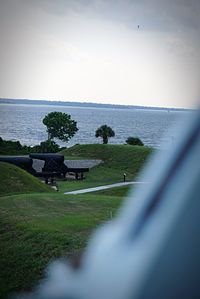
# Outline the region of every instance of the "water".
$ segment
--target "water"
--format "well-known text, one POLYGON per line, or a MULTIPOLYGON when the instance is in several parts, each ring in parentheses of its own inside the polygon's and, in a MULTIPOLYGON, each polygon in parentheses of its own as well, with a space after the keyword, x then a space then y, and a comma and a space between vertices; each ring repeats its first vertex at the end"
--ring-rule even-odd
MULTIPOLYGON (((71 146, 78 143, 81 144, 100 143, 102 142, 100 138, 95 138, 95 132, 98 127, 104 124, 112 127, 115 132, 115 137, 109 139, 109 143, 118 144, 124 144, 127 137, 131 136, 140 138, 146 146, 160 147, 161 144, 164 138, 164 134, 169 127, 186 112, 171 111, 169 112, 163 110, 159 111, 153 110, 132 110, 100 108, 93 108, 50 106, 22 105, 0 104, 0 136, 6 140, 19 140, 22 144, 31 145, 35 145, 47 139, 46 127, 43 125, 42 120, 47 113, 54 111, 59 111, 67 113, 71 115, 72 119, 76 120, 79 131, 67 144, 57 140, 57 143, 63 146, 71 146)), ((172 143, 173 135, 173 131, 172 131, 168 141, 172 143)))

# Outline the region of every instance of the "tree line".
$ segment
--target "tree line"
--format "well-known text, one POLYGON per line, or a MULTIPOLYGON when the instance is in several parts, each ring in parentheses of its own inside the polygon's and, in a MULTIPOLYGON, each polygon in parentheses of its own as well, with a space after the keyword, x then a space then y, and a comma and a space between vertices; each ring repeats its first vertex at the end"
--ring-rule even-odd
MULTIPOLYGON (((0 154, 27 154, 31 152, 41 153, 50 152, 54 153, 60 151, 66 147, 60 147, 53 139, 58 139, 64 142, 68 142, 78 131, 77 122, 71 118, 71 115, 64 113, 55 111, 48 114, 43 118, 43 123, 46 127, 47 135, 48 135, 47 140, 41 142, 39 145, 31 146, 22 145, 19 141, 3 140, 0 136, 0 154)), ((111 137, 115 137, 115 133, 113 129, 105 124, 97 128, 95 134, 95 138, 102 138, 102 143, 106 145, 111 137)), ((143 145, 142 141, 136 137, 128 137, 125 143, 132 145, 143 145)))

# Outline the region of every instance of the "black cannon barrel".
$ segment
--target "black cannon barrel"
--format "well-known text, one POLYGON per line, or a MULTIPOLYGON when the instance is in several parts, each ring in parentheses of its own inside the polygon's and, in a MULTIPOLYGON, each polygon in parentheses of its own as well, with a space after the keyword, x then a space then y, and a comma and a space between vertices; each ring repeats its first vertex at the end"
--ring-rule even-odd
POLYGON ((13 156, 15 157, 0 157, 0 161, 5 162, 9 162, 15 164, 23 164, 28 166, 32 166, 33 162, 33 160, 28 157, 19 157, 13 156))
POLYGON ((34 173, 34 169, 32 168, 33 162, 33 160, 31 158, 27 157, 19 157, 16 156, 12 157, 0 157, 0 161, 3 162, 5 162, 16 165, 17 166, 32 173, 34 173))
POLYGON ((47 161, 51 159, 55 160, 57 163, 61 163, 64 162, 64 155, 60 154, 48 153, 31 153, 30 152, 29 157, 33 159, 37 159, 45 161, 47 161))

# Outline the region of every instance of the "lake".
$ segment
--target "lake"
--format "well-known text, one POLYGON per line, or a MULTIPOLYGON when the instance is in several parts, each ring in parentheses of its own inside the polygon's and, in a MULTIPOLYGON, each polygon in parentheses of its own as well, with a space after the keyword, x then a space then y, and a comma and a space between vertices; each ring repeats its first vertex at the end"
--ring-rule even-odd
POLYGON ((109 143, 116 144, 124 144, 127 137, 131 136, 140 138, 146 146, 159 147, 163 141, 172 143, 173 139, 173 130, 171 130, 167 140, 164 140, 165 132, 179 119, 187 112, 159 110, 142 110, 122 109, 100 108, 89 108, 77 107, 38 105, 22 105, 0 104, 0 135, 3 139, 10 140, 19 140, 22 144, 31 145, 35 145, 47 139, 46 127, 43 125, 42 120, 47 113, 54 111, 59 111, 67 113, 71 115, 72 119, 76 120, 79 130, 75 136, 66 144, 58 141, 56 142, 63 146, 71 146, 78 143, 80 144, 101 143, 101 138, 95 138, 95 132, 98 127, 104 124, 112 127, 115 132, 115 137, 109 139, 109 143))

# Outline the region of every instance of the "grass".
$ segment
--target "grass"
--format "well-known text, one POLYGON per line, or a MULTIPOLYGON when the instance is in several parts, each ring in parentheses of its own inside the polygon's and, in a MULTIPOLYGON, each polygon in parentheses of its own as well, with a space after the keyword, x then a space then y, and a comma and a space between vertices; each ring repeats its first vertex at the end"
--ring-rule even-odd
POLYGON ((123 181, 123 177, 124 171, 126 174, 126 180, 129 181, 136 180, 139 173, 144 164, 147 160, 149 156, 152 152, 152 148, 138 146, 122 145, 114 145, 92 144, 87 145, 76 145, 68 149, 61 152, 69 159, 71 158, 76 159, 101 159, 103 163, 91 169, 90 169, 89 173, 85 174, 87 180, 81 181, 58 181, 58 185, 60 192, 69 191, 78 189, 94 187, 95 186, 106 185, 114 183, 123 181))
POLYGON ((5 163, 0 163, 0 178, 1 182, 0 193, 0 263, 1 267, 0 276, 0 287, 1 293, 0 298, 5 299, 11 292, 27 291, 36 285, 43 275, 43 272, 49 262, 57 258, 64 257, 68 259, 78 252, 82 252, 87 244, 90 234, 98 225, 110 220, 111 215, 115 215, 121 203, 131 187, 129 186, 119 187, 81 195, 65 195, 61 193, 63 191, 85 188, 118 182, 123 180, 123 173, 127 172, 127 180, 131 180, 136 179, 139 171, 148 157, 152 150, 148 148, 142 147, 123 145, 101 145, 78 145, 68 149, 63 152, 68 159, 102 159, 103 163, 91 169, 86 175, 86 179, 82 181, 58 181, 60 192, 56 192, 54 192, 47 186, 43 184, 37 179, 15 166, 5 163))
POLYGON ((31 175, 25 171, 14 165, 8 163, 2 162, 0 162, 0 196, 12 194, 39 192, 53 192, 53 190, 49 187, 41 182, 36 178, 31 175))
POLYGON ((92 194, 100 195, 109 196, 126 197, 131 189, 134 187, 130 185, 127 186, 117 187, 103 190, 97 191, 92 194))
POLYGON ((70 257, 77 252, 82 251, 86 244, 90 234, 98 224, 110 219, 110 212, 115 213, 122 200, 121 198, 112 196, 88 195, 67 196, 56 193, 36 194, 6 196, 0 198, 0 220, 1 224, 0 229, 0 241, 1 245, 0 252, 0 257, 1 271, 0 280, 1 298, 5 298, 9 294, 16 291, 29 290, 39 281, 46 266, 49 262, 59 257, 70 257))
POLYGON ((103 160, 107 167, 111 167, 117 169, 126 169, 132 172, 132 167, 134 166, 136 172, 138 169, 138 163, 144 162, 147 158, 148 154, 152 152, 152 148, 138 146, 122 145, 114 145, 106 144, 108 145, 100 144, 88 144, 86 145, 76 145, 65 150, 60 152, 66 156, 71 157, 84 157, 90 159, 99 159, 103 160))

